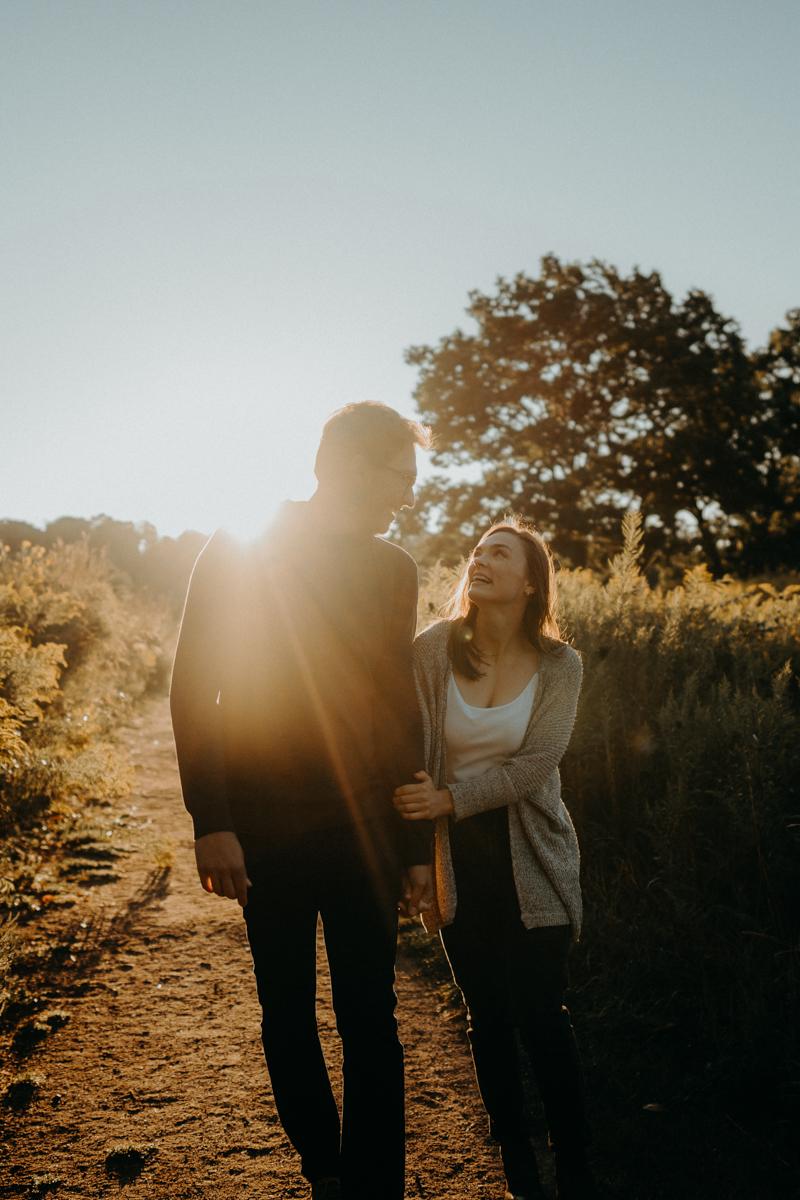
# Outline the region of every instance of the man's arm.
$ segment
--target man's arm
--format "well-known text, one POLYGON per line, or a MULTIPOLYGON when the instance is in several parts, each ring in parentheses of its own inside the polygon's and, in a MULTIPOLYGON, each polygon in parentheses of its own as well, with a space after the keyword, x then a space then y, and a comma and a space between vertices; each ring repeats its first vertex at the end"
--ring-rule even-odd
MULTIPOLYGON (((398 557, 398 568, 391 602, 394 607, 394 620, 390 623, 391 643, 387 650, 387 694, 391 711, 394 736, 394 769, 396 786, 409 782, 424 768, 424 737, 413 673, 413 642, 416 626, 418 585, 416 567, 411 557, 402 552, 402 558, 398 557)), ((401 832, 403 860, 406 867, 429 866, 432 860, 433 826, 431 821, 404 822, 401 832)))
POLYGON ((204 890, 245 903, 247 880, 243 856, 227 802, 219 699, 223 681, 224 631, 230 624, 231 614, 225 612, 225 595, 231 584, 230 573, 234 566, 231 548, 223 534, 216 533, 203 548, 192 573, 179 634, 170 689, 170 707, 184 803, 193 820, 197 868, 204 890))

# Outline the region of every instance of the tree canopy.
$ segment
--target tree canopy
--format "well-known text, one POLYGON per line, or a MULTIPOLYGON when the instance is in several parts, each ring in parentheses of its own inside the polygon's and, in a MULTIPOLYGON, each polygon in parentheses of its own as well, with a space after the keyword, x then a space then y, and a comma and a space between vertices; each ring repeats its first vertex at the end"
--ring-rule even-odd
POLYGON ((569 264, 547 255, 536 278, 522 274, 498 281, 494 294, 470 293, 467 312, 475 324, 474 332, 455 331, 435 345, 409 348, 406 360, 420 370, 415 396, 421 418, 432 426, 435 437, 434 463, 449 470, 425 487, 411 529, 431 528, 434 551, 447 557, 463 552, 467 541, 509 507, 525 512, 548 534, 561 555, 576 565, 604 561, 619 541, 620 517, 631 508, 642 509, 648 553, 663 557, 694 550, 714 569, 784 566, 797 559, 799 531, 796 510, 800 468, 800 310, 792 311, 765 348, 749 353, 735 321, 719 313, 707 293, 695 289, 677 303, 656 272, 623 274, 602 261, 569 264))

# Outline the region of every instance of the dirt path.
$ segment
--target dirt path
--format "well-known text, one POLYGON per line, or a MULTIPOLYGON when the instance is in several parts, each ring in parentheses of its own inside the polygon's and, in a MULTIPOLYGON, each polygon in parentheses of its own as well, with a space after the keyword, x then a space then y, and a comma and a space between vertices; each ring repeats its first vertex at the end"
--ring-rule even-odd
MULTIPOLYGON (((0 1154, 0 1196, 136 1197, 161 1200, 206 1197, 216 1200, 262 1200, 309 1195, 275 1115, 258 1037, 259 1018, 243 924, 234 904, 202 894, 194 870, 190 823, 181 804, 166 703, 159 702, 143 712, 123 737, 137 771, 134 793, 120 808, 114 841, 127 848, 119 880, 79 893, 77 907, 47 919, 87 931, 83 955, 92 969, 82 968, 80 951, 74 965, 78 986, 55 988, 46 1001, 68 1019, 21 1061, 10 1054, 0 1073, 2 1091, 21 1069, 42 1079, 31 1104, 19 1111, 4 1109, 0 1154), (144 1165, 131 1181, 120 1180, 105 1164, 113 1146, 135 1146, 145 1155, 144 1165)), ((401 949, 397 982, 401 1035, 406 1049, 408 1136, 407 1196, 448 1200, 490 1200, 503 1194, 495 1152, 488 1143, 462 1026, 442 1012, 436 986, 401 949)), ((320 970, 319 1020, 327 1057, 336 1072, 339 1059, 326 970, 320 970)))

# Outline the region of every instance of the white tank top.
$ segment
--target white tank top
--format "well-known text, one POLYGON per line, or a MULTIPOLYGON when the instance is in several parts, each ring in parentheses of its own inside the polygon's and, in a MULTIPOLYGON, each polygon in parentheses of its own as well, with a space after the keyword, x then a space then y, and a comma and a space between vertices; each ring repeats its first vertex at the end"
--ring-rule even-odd
POLYGON ((453 675, 450 676, 447 699, 445 726, 447 777, 448 782, 458 783, 481 775, 506 760, 520 748, 530 719, 538 678, 538 671, 518 696, 507 704, 488 708, 469 705, 463 699, 453 675))

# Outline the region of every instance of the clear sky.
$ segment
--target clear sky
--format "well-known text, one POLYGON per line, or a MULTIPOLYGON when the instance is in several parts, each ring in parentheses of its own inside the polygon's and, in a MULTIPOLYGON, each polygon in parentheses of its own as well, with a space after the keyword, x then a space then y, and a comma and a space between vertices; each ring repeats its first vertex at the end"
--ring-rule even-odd
POLYGON ((40 523, 64 514, 153 521, 162 533, 227 524, 249 533, 283 496, 307 496, 319 426, 333 409, 351 400, 378 398, 412 415, 415 373, 402 362, 405 346, 434 341, 461 323, 469 288, 491 289, 496 276, 535 271, 542 253, 659 270, 675 294, 703 286, 756 346, 800 299, 800 106, 798 82, 800 7, 796 0, 403 0, 0 0, 0 515, 40 523))

